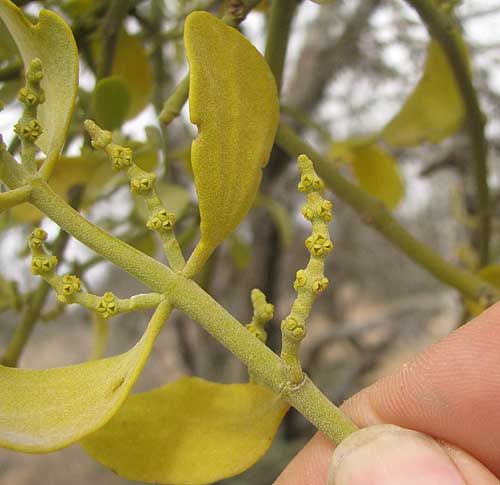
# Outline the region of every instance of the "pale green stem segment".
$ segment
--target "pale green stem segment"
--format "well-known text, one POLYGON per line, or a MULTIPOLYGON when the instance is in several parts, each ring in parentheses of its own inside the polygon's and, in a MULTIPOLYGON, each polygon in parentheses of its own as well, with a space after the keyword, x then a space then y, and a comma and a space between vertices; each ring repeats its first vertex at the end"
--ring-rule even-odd
POLYGON ((289 36, 293 18, 298 4, 297 0, 273 0, 271 3, 268 24, 268 31, 265 50, 265 58, 268 63, 275 78, 278 90, 281 91, 282 81, 289 36))
POLYGON ((21 162, 23 166, 28 172, 33 173, 37 172, 37 168, 35 156, 37 149, 35 143, 42 132, 42 128, 37 119, 37 114, 38 106, 45 102, 45 96, 40 84, 43 77, 41 61, 36 57, 31 62, 26 72, 26 86, 19 91, 18 98, 24 105, 23 113, 17 124, 14 126, 14 130, 21 142, 21 162))
POLYGON ((47 254, 43 247, 43 243, 47 237, 47 233, 38 227, 30 234, 29 243, 32 255, 31 271, 35 275, 41 276, 55 291, 59 301, 67 304, 76 303, 98 313, 102 318, 107 319, 118 314, 157 307, 164 297, 157 293, 137 295, 127 299, 118 299, 112 292, 107 292, 101 297, 82 291, 80 279, 74 275, 68 274, 60 277, 55 271, 58 261, 56 256, 47 254))
POLYGON ((350 205, 360 216, 365 223, 369 224, 403 252, 413 261, 424 268, 445 284, 456 289, 465 296, 479 302, 485 302, 489 306, 500 299, 500 292, 493 286, 473 273, 448 262, 429 247, 415 238, 394 218, 382 203, 352 183, 340 174, 335 165, 324 158, 288 126, 280 124, 275 143, 293 158, 304 152, 315 161, 315 168, 326 184, 336 195, 350 205))
POLYGON ((8 151, 3 139, 0 134, 0 179, 7 187, 12 189, 21 188, 27 182, 28 178, 27 174, 16 161, 8 151))
MULTIPOLYGON (((165 102, 162 110, 159 115, 160 121, 168 126, 174 119, 178 117, 189 96, 189 72, 179 83, 173 92, 165 102)), ((233 27, 237 27, 246 17, 250 10, 256 6, 260 0, 243 0, 240 2, 229 2, 228 10, 222 18, 223 22, 233 27)))
POLYGON ((289 386, 284 377, 282 360, 247 330, 218 303, 198 286, 195 282, 175 273, 159 262, 121 241, 109 235, 88 221, 66 203, 40 178, 32 181, 33 187, 31 202, 67 232, 84 244, 144 283, 154 291, 168 295, 169 301, 177 308, 191 318, 199 322, 203 328, 243 362, 260 383, 278 393, 301 413, 307 419, 333 441, 338 443, 358 428, 335 406, 322 393, 307 377, 297 386, 289 386))
POLYGON ((0 194, 0 213, 15 206, 28 201, 31 191, 31 187, 28 185, 26 185, 10 191, 0 194))
POLYGON ((479 203, 479 226, 480 241, 479 245, 480 267, 485 266, 489 260, 491 232, 491 224, 492 210, 489 192, 487 158, 488 150, 485 132, 486 118, 480 107, 478 95, 472 80, 468 63, 462 53, 455 34, 456 27, 447 9, 448 2, 442 2, 443 6, 433 0, 406 0, 417 12, 421 19, 425 23, 430 34, 441 46, 452 69, 465 106, 465 125, 471 142, 474 162, 474 170, 477 196, 479 203))
POLYGON ((298 271, 294 283, 297 296, 293 303, 290 313, 282 322, 282 344, 281 357, 286 366, 285 370, 288 381, 293 385, 299 384, 303 378, 303 374, 298 355, 300 344, 306 334, 306 323, 316 296, 326 289, 329 282, 324 273, 324 262, 327 256, 333 248, 328 229, 328 223, 332 217, 332 203, 322 198, 321 193, 324 187, 323 183, 314 170, 312 161, 305 155, 299 155, 298 160, 301 178, 297 188, 306 194, 307 202, 302 208, 302 214, 312 225, 312 235, 306 239, 305 244, 310 253, 310 259, 306 268, 298 271))
POLYGON ((85 120, 85 126, 92 140, 93 148, 105 150, 114 170, 127 170, 127 174, 130 180, 130 188, 133 193, 144 198, 151 216, 146 225, 151 230, 158 232, 162 243, 165 254, 172 268, 177 272, 181 272, 185 265, 185 260, 180 246, 174 234, 175 215, 166 211, 156 191, 155 186, 156 174, 144 171, 133 162, 133 153, 131 149, 112 143, 110 131, 100 129, 92 120, 85 120))

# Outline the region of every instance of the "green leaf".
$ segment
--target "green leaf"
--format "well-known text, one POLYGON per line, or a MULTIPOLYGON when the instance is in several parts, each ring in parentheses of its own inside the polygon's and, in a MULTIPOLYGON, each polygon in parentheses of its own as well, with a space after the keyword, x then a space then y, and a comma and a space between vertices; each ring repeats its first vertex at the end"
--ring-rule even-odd
POLYGON ((128 352, 111 358, 96 360, 77 365, 45 370, 27 370, 0 366, 0 446, 22 452, 39 453, 51 452, 65 447, 75 442, 104 425, 119 409, 129 393, 143 367, 158 333, 172 309, 168 303, 161 303, 155 312, 146 331, 140 341, 128 352))
MULTIPOLYGON (((422 77, 413 92, 406 101, 397 115, 386 125, 381 134, 384 141, 394 146, 409 147, 415 146, 427 141, 433 143, 438 143, 460 129, 464 121, 465 109, 453 72, 439 44, 432 39, 428 47, 427 57, 422 77)), ((465 44, 457 34, 464 56, 467 56, 465 44)))
POLYGON ((293 239, 293 232, 294 228, 289 212, 285 206, 270 197, 259 194, 258 195, 254 206, 264 208, 268 213, 279 232, 281 244, 285 248, 290 246, 293 239))
POLYGON ((61 17, 48 10, 41 10, 38 23, 34 24, 24 16, 21 10, 8 0, 0 0, 0 15, 20 51, 25 67, 35 58, 39 58, 42 62, 44 78, 41 84, 45 92, 46 102, 39 107, 38 118, 44 131, 37 141, 38 145, 47 157, 46 166, 47 173, 51 171, 64 144, 67 131, 71 118, 78 85, 78 54, 76 44, 71 30, 61 17))
POLYGON ((12 58, 19 55, 19 52, 15 43, 6 27, 4 22, 0 19, 0 60, 12 61, 12 58))
POLYGON ((102 428, 82 441, 83 447, 91 456, 123 477, 128 479, 152 483, 171 484, 209 484, 240 473, 249 468, 265 454, 289 406, 268 390, 255 384, 235 384, 227 385, 210 382, 194 377, 186 377, 156 390, 131 396, 117 414, 102 428))
POLYGON ((0 101, 6 105, 15 99, 20 89, 23 87, 24 83, 23 79, 17 79, 5 82, 0 88, 0 101))
MULTIPOLYGON (((167 210, 175 215, 177 221, 181 220, 185 214, 191 202, 191 197, 189 191, 185 188, 179 185, 174 184, 170 184, 160 180, 155 183, 156 191, 163 205, 167 210)), ((134 199, 136 213, 144 223, 152 216, 143 197, 136 196, 134 199)))
POLYGON ((242 270, 249 266, 252 256, 252 248, 249 244, 245 243, 237 233, 233 233, 229 239, 230 249, 230 253, 231 259, 235 266, 238 270, 242 270))
POLYGON ((234 230, 252 206, 262 175, 262 168, 268 161, 279 120, 279 106, 276 85, 268 65, 258 51, 244 36, 209 13, 199 11, 192 13, 187 17, 184 30, 186 50, 190 68, 189 104, 191 121, 198 126, 198 136, 192 145, 192 165, 198 197, 201 220, 201 238, 186 268, 186 274, 193 274, 201 268, 214 249, 234 230))
POLYGON ((150 62, 142 40, 138 37, 129 34, 123 30, 119 36, 112 68, 112 75, 121 78, 128 88, 130 93, 130 102, 127 114, 127 118, 132 118, 138 115, 150 102, 154 86, 153 74, 150 62))
POLYGON ((96 85, 93 94, 93 104, 98 124, 104 129, 112 131, 121 127, 126 118, 130 108, 130 93, 127 85, 121 77, 111 76, 100 80, 96 85))
MULTIPOLYGON (((56 193, 60 195, 63 199, 68 200, 68 194, 70 189, 75 186, 80 185, 86 186, 92 182, 93 190, 100 190, 105 182, 109 181, 113 174, 112 170, 107 162, 96 157, 90 156, 71 157, 61 156, 50 178, 50 184, 56 193)), ((23 203, 10 210, 16 219, 23 222, 36 222, 45 216, 31 204, 23 203)), ((84 197, 86 200, 87 193, 84 197)))
POLYGON ((391 209, 395 208, 403 197, 404 193, 404 186, 395 160, 391 155, 376 144, 372 144, 353 148, 353 152, 355 157, 352 163, 353 172, 361 187, 366 191, 384 202, 387 207, 391 209))

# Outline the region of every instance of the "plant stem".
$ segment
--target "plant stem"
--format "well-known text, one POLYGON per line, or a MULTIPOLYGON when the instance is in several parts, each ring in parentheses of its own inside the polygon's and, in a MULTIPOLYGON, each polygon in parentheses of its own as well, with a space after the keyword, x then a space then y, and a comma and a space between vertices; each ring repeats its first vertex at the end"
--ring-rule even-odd
POLYGON ((338 408, 333 405, 307 377, 298 385, 289 388, 281 359, 252 334, 209 295, 205 292, 193 281, 173 272, 169 268, 132 247, 106 233, 88 221, 61 199, 43 179, 37 179, 32 182, 33 186, 31 202, 55 222, 64 230, 83 243, 144 283, 154 291, 165 294, 170 302, 189 317, 199 322, 203 328, 243 362, 258 381, 280 395, 292 405, 305 417, 331 439, 337 442, 356 430, 355 426, 338 408))
POLYGON ((450 18, 438 8, 433 0, 406 0, 417 12, 421 19, 426 25, 430 35, 439 43, 443 50, 451 67, 465 106, 465 122, 472 146, 476 188, 479 205, 479 245, 480 267, 485 266, 489 260, 489 250, 491 234, 491 211, 488 181, 487 156, 487 144, 485 136, 485 127, 486 121, 485 116, 481 110, 478 97, 471 78, 470 69, 457 41, 456 32, 450 18))
POLYGON ((27 201, 29 197, 32 188, 28 185, 12 190, 8 191, 0 194, 0 213, 4 211, 17 205, 27 201))
POLYGON ((16 367, 20 357, 32 333, 40 314, 50 289, 50 286, 43 280, 38 286, 30 300, 30 304, 25 313, 22 319, 17 326, 15 331, 11 339, 8 344, 1 362, 3 366, 16 367))
POLYGON ((112 0, 110 3, 102 24, 101 56, 97 71, 97 79, 101 79, 108 76, 111 73, 117 44, 122 24, 128 13, 130 2, 129 0, 112 0))
MULTIPOLYGON (((50 289, 50 286, 43 280, 36 289, 28 307, 22 319, 18 325, 8 345, 4 355, 1 361, 2 365, 13 367, 17 366, 20 357, 28 341, 41 314, 42 310, 50 289)), ((68 234, 61 229, 60 232, 54 243, 54 254, 61 258, 69 238, 68 234)), ((70 203, 75 206, 79 206, 83 192, 81 188, 74 191, 70 196, 70 203)))
POLYGON ((430 248, 415 238, 394 219, 383 203, 371 196, 343 177, 333 164, 326 160, 308 144, 301 139, 294 131, 285 125, 281 124, 277 134, 276 143, 292 157, 296 157, 301 154, 305 154, 312 159, 319 175, 335 194, 351 206, 361 217, 363 221, 371 225, 387 239, 406 254, 413 261, 424 268, 442 282, 456 289, 464 295, 475 300, 487 301, 489 305, 500 299, 500 292, 491 285, 472 273, 447 262, 430 248))
POLYGON ((288 43, 289 35, 292 22, 297 5, 296 0, 272 0, 271 5, 265 51, 265 58, 269 65, 274 75, 279 93, 281 89, 284 65, 288 43))

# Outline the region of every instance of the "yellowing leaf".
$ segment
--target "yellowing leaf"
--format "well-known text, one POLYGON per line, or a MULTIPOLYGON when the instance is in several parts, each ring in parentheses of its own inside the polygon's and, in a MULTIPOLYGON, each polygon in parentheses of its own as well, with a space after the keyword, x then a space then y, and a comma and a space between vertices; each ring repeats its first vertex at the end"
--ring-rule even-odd
POLYGON ((45 92, 46 102, 40 106, 38 117, 44 131, 37 141, 38 145, 47 157, 46 166, 46 171, 50 172, 55 163, 64 143, 67 131, 71 118, 78 85, 78 54, 76 44, 71 30, 59 16, 48 10, 41 10, 38 23, 34 24, 24 16, 21 10, 8 0, 0 0, 0 17, 6 25, 18 47, 25 66, 29 64, 34 58, 39 58, 42 62, 44 77, 41 84, 45 92))
MULTIPOLYGON (((386 125, 382 132, 382 139, 393 146, 410 147, 415 146, 427 141, 437 143, 456 132, 463 124, 465 111, 462 99, 451 68, 439 44, 432 39, 429 45, 423 74, 415 89, 406 101, 399 113, 386 125)), ((460 40, 463 51, 463 55, 466 56, 466 49, 461 38, 460 40)))
POLYGON ((112 69, 112 75, 122 78, 129 90, 130 94, 130 103, 128 111, 127 118, 132 118, 136 116, 147 106, 151 99, 154 83, 152 70, 146 50, 141 39, 136 36, 130 35, 126 31, 122 31, 118 40, 115 56, 112 69))
POLYGON ((0 446, 18 451, 34 453, 44 453, 60 449, 71 444, 105 424, 121 406, 129 393, 143 367, 158 333, 172 309, 168 303, 160 303, 145 333, 139 342, 128 352, 111 358, 91 361, 82 364, 45 370, 27 370, 0 366, 0 446))
POLYGON ((81 444, 90 455, 125 478, 145 482, 167 484, 209 484, 243 472, 263 456, 269 447, 282 419, 289 406, 268 390, 255 384, 235 384, 227 385, 209 382, 198 378, 185 377, 173 383, 152 391, 131 396, 120 410, 105 426, 83 440, 81 444))
POLYGON ((352 152, 354 156, 352 163, 353 172, 361 187, 369 193, 383 201, 391 209, 395 207, 404 195, 404 190, 402 180, 396 162, 393 157, 379 146, 375 144, 372 144, 363 146, 353 147, 352 152))
POLYGON ((93 104, 98 124, 104 129, 112 131, 121 127, 126 118, 129 111, 130 103, 130 93, 127 84, 123 81, 121 77, 111 76, 100 80, 96 85, 93 94, 93 104))
POLYGON ((189 104, 191 121, 198 126, 198 136, 192 145, 192 164, 201 217, 201 238, 185 270, 186 274, 192 274, 199 270, 216 246, 221 242, 235 229, 252 205, 262 176, 262 167, 267 163, 277 128, 279 115, 278 95, 273 75, 264 59, 250 42, 234 28, 228 26, 209 13, 198 11, 190 14, 185 21, 185 45, 190 68, 189 104))

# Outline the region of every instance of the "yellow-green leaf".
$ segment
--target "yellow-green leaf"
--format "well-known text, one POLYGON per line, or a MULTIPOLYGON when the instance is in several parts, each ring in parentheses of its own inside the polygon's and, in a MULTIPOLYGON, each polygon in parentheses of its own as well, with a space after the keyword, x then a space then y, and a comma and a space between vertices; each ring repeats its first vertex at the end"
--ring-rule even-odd
POLYGON ((131 396, 120 410, 105 426, 82 441, 83 447, 91 456, 123 477, 128 479, 152 483, 171 484, 209 484, 240 473, 246 470, 265 454, 289 406, 268 390, 255 384, 235 384, 227 385, 210 382, 197 378, 183 378, 156 390, 131 396))
POLYGON ((242 240, 242 239, 236 232, 230 236, 229 243, 230 255, 233 263, 238 270, 242 270, 246 268, 250 264, 252 257, 252 246, 242 240))
MULTIPOLYGON (((96 157, 69 157, 61 156, 50 178, 50 184, 54 191, 67 201, 68 193, 71 188, 77 185, 87 185, 91 180, 95 180, 96 190, 99 178, 104 183, 102 172, 104 169, 107 181, 113 175, 108 163, 96 157)), ((45 216, 37 209, 28 203, 24 203, 11 209, 12 213, 17 220, 24 222, 36 222, 45 216)))
POLYGON ((354 174, 361 187, 369 193, 383 201, 390 209, 394 208, 400 201, 404 194, 404 189, 403 184, 395 159, 387 152, 378 145, 373 144, 363 146, 353 147, 352 152, 354 156, 352 160, 352 166, 354 174))
POLYGON ((75 442, 104 425, 120 407, 129 393, 143 367, 158 333, 172 309, 168 303, 160 303, 145 333, 139 342, 128 352, 111 358, 91 361, 82 364, 45 370, 28 370, 0 366, 0 446, 18 451, 34 453, 44 453, 60 449, 75 442))
POLYGON ((46 102, 40 106, 38 117, 44 131, 37 141, 38 145, 47 157, 46 169, 48 173, 55 163, 64 143, 67 131, 71 118, 78 85, 78 54, 76 44, 71 30, 61 17, 48 10, 42 10, 37 24, 33 24, 30 20, 25 17, 21 10, 8 0, 0 0, 0 17, 10 32, 20 52, 25 66, 29 64, 34 58, 39 58, 42 62, 44 77, 41 84, 45 92, 46 102))
POLYGON ((285 206, 272 198, 258 193, 255 203, 255 207, 261 207, 266 210, 273 221, 279 233, 281 245, 285 248, 291 245, 293 238, 294 226, 289 212, 285 206))
POLYGON ((121 127, 127 116, 130 106, 130 94, 128 86, 121 77, 115 76, 110 76, 97 82, 93 95, 93 104, 98 124, 104 129, 112 131, 121 127))
POLYGON ((118 40, 115 56, 112 68, 112 75, 122 78, 129 90, 130 94, 130 101, 127 118, 132 118, 138 115, 150 102, 153 91, 154 83, 152 70, 150 62, 142 40, 139 37, 128 34, 126 31, 122 31, 118 40))
POLYGON ((253 45, 239 32, 207 12, 198 11, 190 14, 186 19, 184 31, 186 50, 190 68, 189 104, 191 121, 198 126, 198 137, 193 141, 191 158, 201 217, 201 239, 186 268, 187 274, 196 272, 202 266, 216 246, 221 242, 235 229, 252 205, 262 176, 262 168, 268 161, 278 124, 279 112, 278 96, 275 81, 267 63, 253 45))
MULTIPOLYGON (((460 129, 463 123, 465 111, 462 99, 452 70, 439 44, 432 39, 429 45, 423 74, 415 89, 406 101, 400 111, 385 127, 382 132, 382 139, 393 146, 410 147, 415 146, 427 141, 433 143, 438 143, 460 129)), ((461 38, 457 34, 464 56, 466 56, 466 48, 461 38)))

